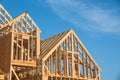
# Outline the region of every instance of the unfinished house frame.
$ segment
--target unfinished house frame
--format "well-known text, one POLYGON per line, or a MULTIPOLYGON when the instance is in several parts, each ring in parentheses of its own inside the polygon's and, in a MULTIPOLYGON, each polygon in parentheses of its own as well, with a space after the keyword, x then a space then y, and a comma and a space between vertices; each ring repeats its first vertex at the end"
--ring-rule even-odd
POLYGON ((29 15, 27 11, 14 19, 12 17, 2 5, 0 5, 0 79, 5 80, 100 80, 100 75, 102 71, 83 44, 73 30, 69 30, 49 38, 50 39, 42 40, 40 39, 40 35, 41 31, 29 15))

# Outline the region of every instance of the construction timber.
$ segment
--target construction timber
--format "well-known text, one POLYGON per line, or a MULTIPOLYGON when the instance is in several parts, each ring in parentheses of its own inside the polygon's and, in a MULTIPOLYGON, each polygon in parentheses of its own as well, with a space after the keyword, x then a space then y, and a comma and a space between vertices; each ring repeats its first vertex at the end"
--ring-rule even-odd
POLYGON ((28 13, 27 11, 16 18, 13 18, 1 4, 0 5, 0 80, 101 80, 100 75, 102 71, 101 69, 92 57, 81 41, 78 37, 73 30, 69 30, 49 38, 45 40, 41 40, 40 35, 41 31, 34 21, 32 19, 28 13))

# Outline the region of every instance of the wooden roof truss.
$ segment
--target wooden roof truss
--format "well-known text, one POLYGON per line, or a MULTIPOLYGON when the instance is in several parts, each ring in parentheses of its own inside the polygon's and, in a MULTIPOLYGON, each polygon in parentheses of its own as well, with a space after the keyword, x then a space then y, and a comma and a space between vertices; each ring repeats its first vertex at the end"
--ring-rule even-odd
MULTIPOLYGON (((90 54, 84 46, 83 44, 76 35, 73 31, 74 30, 70 30, 59 42, 57 42, 53 48, 49 51, 47 55, 46 55, 42 58, 44 66, 43 64, 43 69, 44 71, 43 73, 42 76, 43 74, 46 75, 50 76, 47 78, 50 80, 54 78, 71 79, 81 79, 79 80, 83 79, 86 80, 84 79, 91 80, 100 80, 100 76, 101 70, 100 68, 91 56, 90 54)), ((49 43, 50 41, 47 43, 49 44, 54 45, 54 44, 49 43)), ((58 34, 59 38, 61 37, 58 34)), ((46 77, 45 80, 47 80, 46 77)), ((46 50, 47 52, 47 49, 46 50)))

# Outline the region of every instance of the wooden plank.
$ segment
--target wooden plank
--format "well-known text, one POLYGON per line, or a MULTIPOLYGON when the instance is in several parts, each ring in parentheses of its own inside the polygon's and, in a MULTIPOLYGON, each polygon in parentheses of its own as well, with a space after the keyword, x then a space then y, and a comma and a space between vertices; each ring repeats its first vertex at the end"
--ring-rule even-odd
POLYGON ((36 62, 24 61, 16 60, 12 60, 11 63, 12 65, 16 65, 28 67, 36 67, 36 62))
POLYGON ((0 80, 4 80, 5 75, 0 74, 0 80))

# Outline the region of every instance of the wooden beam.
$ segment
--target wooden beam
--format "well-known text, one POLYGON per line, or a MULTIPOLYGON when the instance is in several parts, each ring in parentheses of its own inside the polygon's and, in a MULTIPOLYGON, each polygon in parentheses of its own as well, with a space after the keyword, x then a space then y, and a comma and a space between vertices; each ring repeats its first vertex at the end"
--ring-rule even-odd
POLYGON ((36 62, 24 61, 16 60, 12 60, 11 63, 12 65, 16 65, 29 67, 36 67, 36 62))

